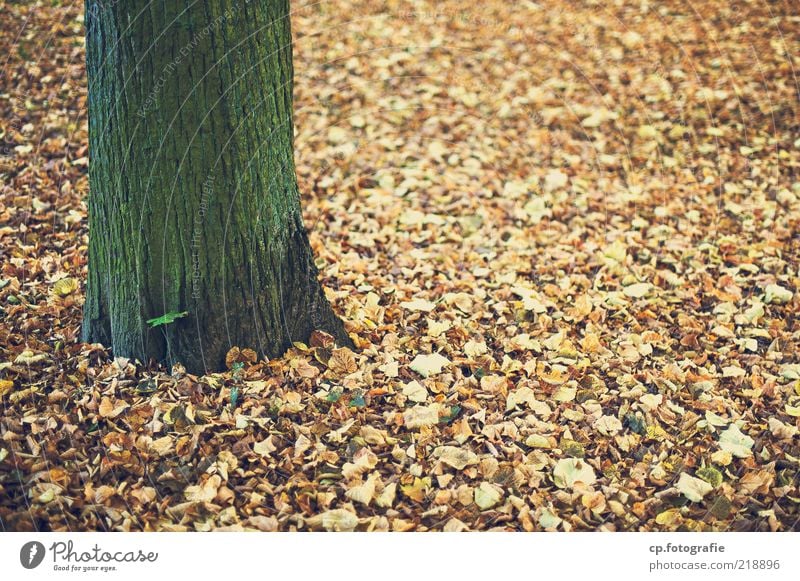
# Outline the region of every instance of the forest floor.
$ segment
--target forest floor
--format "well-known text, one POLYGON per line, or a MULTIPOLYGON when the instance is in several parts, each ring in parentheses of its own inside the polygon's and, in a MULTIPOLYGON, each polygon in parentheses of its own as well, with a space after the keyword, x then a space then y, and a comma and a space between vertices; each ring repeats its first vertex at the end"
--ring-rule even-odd
POLYGON ((2 68, 0 190, 0 530, 797 530, 800 404, 800 192, 799 19, 788 1, 515 2, 368 2, 295 4, 296 158, 307 223, 331 301, 357 344, 356 351, 298 344, 281 359, 233 365, 229 372, 200 377, 114 358, 100 346, 79 343, 87 254, 87 135, 82 2, 6 3, 0 13, 2 68))

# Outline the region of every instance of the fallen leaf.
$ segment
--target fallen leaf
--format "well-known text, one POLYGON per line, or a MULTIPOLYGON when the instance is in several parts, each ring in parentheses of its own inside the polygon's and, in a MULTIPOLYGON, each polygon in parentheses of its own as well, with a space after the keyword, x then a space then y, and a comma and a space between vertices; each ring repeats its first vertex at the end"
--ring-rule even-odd
POLYGON ((213 501, 221 484, 221 477, 217 474, 210 476, 202 485, 192 485, 187 487, 185 491, 186 499, 192 502, 209 502, 213 501))
POLYGON ((70 277, 66 277, 55 282, 52 290, 54 294, 60 297, 65 297, 78 290, 79 286, 78 281, 75 279, 70 277))
POLYGON ((753 455, 751 448, 754 446, 754 440, 745 434, 741 432, 739 428, 736 424, 732 424, 729 428, 720 434, 719 444, 722 451, 726 451, 738 458, 745 458, 753 455))
POLYGON ((430 406, 425 406, 417 405, 405 411, 403 415, 405 426, 410 429, 436 425, 439 420, 439 408, 438 403, 430 406))
POLYGON ((260 456, 265 457, 269 457, 272 453, 278 450, 272 441, 272 437, 271 436, 253 445, 253 451, 260 456))
POLYGON ((623 288, 623 294, 629 297, 634 298, 642 298, 648 295, 653 287, 650 283, 636 283, 630 285, 623 288))
POLYGON ((777 284, 769 284, 765 289, 765 293, 764 302, 768 304, 785 304, 792 300, 793 292, 777 284))
POLYGON ((354 354, 351 350, 346 347, 341 347, 343 348, 334 349, 328 362, 329 369, 338 376, 345 376, 350 374, 356 372, 358 368, 354 354))
POLYGON ((554 483, 560 488, 572 488, 579 482, 585 485, 590 486, 596 483, 596 476, 593 468, 583 460, 576 458, 565 458, 557 461, 553 473, 554 483))
POLYGON ((432 353, 434 354, 423 355, 421 354, 416 356, 414 360, 410 364, 410 368, 426 378, 432 375, 439 374, 445 366, 449 365, 450 361, 438 353, 432 353))
POLYGON ((487 482, 483 482, 474 490, 474 503, 482 510, 487 510, 497 505, 501 500, 503 495, 501 490, 496 486, 487 482))
POLYGON ((685 473, 681 473, 676 487, 680 493, 684 495, 688 499, 693 502, 700 502, 707 494, 713 490, 713 487, 707 482, 698 478, 689 475, 685 473))
POLYGON ((400 303, 402 307, 408 310, 420 312, 430 312, 434 310, 437 304, 420 298, 418 298, 413 300, 400 303))
POLYGON ((426 401, 428 394, 427 389, 416 381, 411 381, 403 387, 402 392, 409 400, 416 403, 420 403, 426 401))
POLYGON ((380 476, 376 473, 368 478, 364 483, 355 486, 346 491, 345 495, 353 501, 369 506, 374 497, 376 488, 376 483, 380 476))
POLYGON ((433 456, 448 465, 458 470, 462 470, 469 465, 473 465, 478 463, 478 456, 469 450, 453 446, 440 446, 433 451, 433 456))
POLYGON ((622 424, 619 419, 614 416, 604 415, 599 418, 593 423, 593 427, 602 434, 608 436, 614 436, 622 430, 622 424))
POLYGON ((359 521, 357 515, 346 509, 335 509, 326 511, 319 515, 307 520, 311 526, 318 527, 321 525, 324 529, 330 532, 349 532, 354 530, 358 525, 359 521))
POLYGON ((0 380, 0 397, 4 396, 12 391, 14 387, 14 382, 10 380, 0 380))

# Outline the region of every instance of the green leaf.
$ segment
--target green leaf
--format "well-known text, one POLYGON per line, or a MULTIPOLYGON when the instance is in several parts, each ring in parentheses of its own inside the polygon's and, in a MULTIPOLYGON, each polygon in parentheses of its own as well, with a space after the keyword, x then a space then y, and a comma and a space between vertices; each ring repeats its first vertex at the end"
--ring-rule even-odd
POLYGON ((441 424, 449 424, 456 419, 461 411, 461 406, 455 405, 451 406, 448 414, 440 417, 439 422, 441 424))
POLYGON ((136 389, 137 393, 144 394, 154 393, 157 389, 157 384, 155 380, 151 378, 144 379, 138 384, 136 389))
POLYGON ((732 506, 731 502, 725 496, 718 496, 711 506, 710 511, 715 518, 722 520, 729 518, 731 512, 732 506))
POLYGON ((624 418, 623 422, 623 426, 628 428, 635 433, 640 434, 644 434, 646 431, 646 425, 644 419, 639 417, 633 413, 628 413, 624 418))
POLYGON ((189 312, 183 311, 185 312, 170 312, 156 318, 150 319, 146 321, 148 325, 152 328, 163 325, 167 325, 172 323, 176 320, 183 317, 187 316, 189 312))
POLYGON ((583 458, 585 455, 585 450, 584 446, 580 443, 576 441, 568 439, 563 439, 560 444, 559 448, 560 447, 565 455, 565 456, 575 458, 583 458))
POLYGON ((343 389, 339 387, 335 387, 330 390, 325 399, 329 402, 334 403, 338 402, 341 397, 343 393, 343 389))
POLYGON ((366 406, 366 402, 361 391, 357 390, 355 394, 349 403, 349 407, 353 407, 362 408, 366 406))
POLYGON ((708 483, 713 487, 716 488, 722 484, 723 480, 723 476, 721 472, 712 466, 707 466, 701 468, 696 471, 697 476, 708 483))

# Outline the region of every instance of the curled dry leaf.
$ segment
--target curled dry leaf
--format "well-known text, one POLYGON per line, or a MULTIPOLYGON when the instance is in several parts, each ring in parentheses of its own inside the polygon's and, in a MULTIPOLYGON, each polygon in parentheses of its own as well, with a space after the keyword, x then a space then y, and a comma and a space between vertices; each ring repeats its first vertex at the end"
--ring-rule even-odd
POLYGON ((233 369, 236 364, 254 364, 257 360, 257 354, 253 349, 247 348, 241 349, 238 347, 232 347, 226 355, 225 362, 228 369, 233 369))
POLYGON ((70 277, 66 277, 55 282, 52 288, 52 293, 59 297, 66 297, 73 293, 79 289, 79 282, 74 278, 70 277))
POLYGON ((209 477, 203 482, 201 484, 188 486, 185 491, 186 499, 192 502, 210 502, 214 500, 221 485, 222 481, 219 475, 214 474, 209 477))
POLYGON ((349 349, 343 346, 342 348, 334 349, 328 362, 329 369, 338 377, 342 377, 357 371, 358 367, 353 352, 349 349))

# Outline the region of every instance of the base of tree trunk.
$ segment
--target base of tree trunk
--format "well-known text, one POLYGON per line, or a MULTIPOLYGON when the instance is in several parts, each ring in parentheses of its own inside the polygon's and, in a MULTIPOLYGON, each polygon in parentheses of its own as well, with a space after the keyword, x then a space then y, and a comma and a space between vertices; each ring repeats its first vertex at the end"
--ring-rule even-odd
POLYGON ((200 296, 194 305, 197 309, 167 325, 152 327, 142 324, 143 316, 132 306, 128 309, 133 326, 115 327, 108 315, 108 304, 114 293, 97 277, 91 277, 87 290, 82 337, 85 342, 102 344, 111 347, 115 356, 134 358, 144 363, 171 365, 181 363, 190 373, 201 374, 218 371, 225 368, 225 356, 232 347, 253 349, 262 358, 278 358, 295 342, 307 342, 313 331, 323 331, 333 336, 339 346, 354 347, 342 322, 334 312, 319 281, 305 230, 298 226, 283 246, 284 250, 272 253, 271 265, 254 265, 241 271, 229 287, 220 289, 216 300, 200 296), (253 287, 256 270, 263 276, 264 267, 272 267, 270 278, 274 283, 257 290, 253 287))

